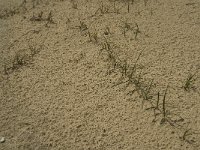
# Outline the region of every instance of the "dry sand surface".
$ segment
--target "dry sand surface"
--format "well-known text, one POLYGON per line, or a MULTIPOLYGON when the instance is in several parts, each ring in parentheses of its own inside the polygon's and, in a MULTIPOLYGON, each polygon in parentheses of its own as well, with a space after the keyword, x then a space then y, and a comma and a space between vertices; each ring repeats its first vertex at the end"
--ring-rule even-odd
POLYGON ((162 150, 200 150, 200 145, 200 9, 200 0, 194 0, 71 0, 0 0, 0 150, 162 150))

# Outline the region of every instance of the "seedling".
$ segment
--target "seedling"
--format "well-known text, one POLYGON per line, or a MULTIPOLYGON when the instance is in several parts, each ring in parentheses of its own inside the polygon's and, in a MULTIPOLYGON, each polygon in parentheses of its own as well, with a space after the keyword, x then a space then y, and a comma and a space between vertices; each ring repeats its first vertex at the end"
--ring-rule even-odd
POLYGON ((141 93, 142 93, 143 100, 148 100, 153 98, 152 94, 151 96, 151 91, 153 84, 153 80, 154 82, 153 78, 150 83, 150 84, 145 87, 141 89, 141 93))
POLYGON ((136 26, 136 28, 134 32, 135 36, 135 40, 136 40, 139 33, 141 33, 141 32, 137 23, 135 24, 136 26))
POLYGON ((194 87, 195 82, 197 79, 196 74, 198 73, 196 72, 193 74, 189 74, 183 86, 184 90, 186 91, 190 91, 191 89, 195 89, 195 85, 194 87))
POLYGON ((119 10, 121 9, 117 9, 116 6, 116 2, 115 4, 116 0, 113 1, 114 13, 115 13, 119 14, 119 10))
POLYGON ((129 14, 130 11, 130 5, 129 0, 127 2, 127 10, 129 14))
POLYGON ((83 22, 81 20, 80 22, 80 26, 78 26, 81 32, 82 32, 88 29, 87 25, 83 22))
POLYGON ((4 13, 2 14, 0 14, 0 18, 2 19, 6 19, 7 18, 16 15, 14 14, 18 14, 23 11, 23 12, 27 11, 26 5, 27 1, 25 0, 23 0, 21 4, 17 7, 12 7, 14 8, 4 10, 4 13))
POLYGON ((104 14, 109 13, 109 8, 105 6, 104 5, 102 1, 101 2, 101 3, 99 7, 96 11, 94 15, 91 16, 95 16, 99 11, 101 15, 104 14))
POLYGON ((74 9, 78 9, 77 4, 74 0, 71 0, 72 8, 74 9))
POLYGON ((147 4, 148 0, 144 0, 144 5, 147 6, 147 4))
POLYGON ((103 2, 101 2, 100 11, 102 14, 108 13, 109 12, 109 8, 105 6, 104 6, 103 2))
POLYGON ((104 32, 104 35, 108 35, 111 34, 109 26, 108 28, 107 26, 104 32))
POLYGON ((105 42, 102 42, 102 45, 101 52, 102 50, 111 51, 111 45, 107 40, 105 37, 105 42))
POLYGON ((41 17, 43 17, 43 12, 42 11, 37 15, 39 16, 35 16, 34 13, 32 17, 30 20, 31 21, 41 21, 45 20, 41 17))
POLYGON ((187 131, 186 129, 181 137, 179 137, 179 138, 184 141, 195 146, 195 142, 197 142, 195 140, 191 138, 191 136, 197 134, 195 135, 200 134, 191 130, 193 129, 187 129, 187 131))
POLYGON ((167 84, 167 87, 164 94, 163 101, 162 106, 163 104, 162 111, 163 115, 163 119, 161 120, 161 124, 165 122, 166 120, 167 115, 166 111, 167 113, 166 108, 166 99, 167 91, 169 86, 167 84))
POLYGON ((55 21, 54 23, 53 18, 52 11, 49 12, 51 13, 49 13, 47 18, 46 21, 47 19, 47 24, 50 23, 51 24, 55 24, 55 21))
POLYGON ((124 21, 124 26, 122 26, 123 32, 124 37, 126 37, 126 32, 129 32, 127 31, 132 30, 131 24, 126 21, 125 23, 124 21))
POLYGON ((5 63, 4 65, 4 74, 6 75, 10 74, 9 73, 10 67, 9 69, 5 63))
POLYGON ((4 74, 7 75, 22 67, 27 65, 28 64, 32 61, 34 56, 40 52, 42 48, 42 45, 41 45, 37 48, 33 46, 30 46, 29 44, 29 50, 22 51, 20 52, 21 51, 16 52, 16 53, 12 61, 6 64, 4 64, 4 74))
POLYGON ((162 106, 160 109, 160 92, 157 93, 157 99, 156 104, 151 103, 152 105, 151 107, 146 109, 147 110, 153 110, 154 112, 154 117, 155 117, 153 121, 154 122, 156 121, 156 117, 159 115, 162 115, 162 118, 160 124, 162 124, 166 122, 167 122, 171 125, 174 126, 175 121, 171 120, 167 115, 168 115, 168 111, 166 109, 166 99, 167 91, 169 87, 169 85, 167 85, 167 86, 164 93, 161 106, 162 106))
POLYGON ((42 46, 39 46, 41 47, 37 49, 36 47, 32 46, 29 45, 30 53, 30 57, 33 57, 41 51, 42 46))
POLYGON ((89 41, 90 42, 98 43, 98 39, 97 32, 90 33, 92 32, 88 31, 89 41))

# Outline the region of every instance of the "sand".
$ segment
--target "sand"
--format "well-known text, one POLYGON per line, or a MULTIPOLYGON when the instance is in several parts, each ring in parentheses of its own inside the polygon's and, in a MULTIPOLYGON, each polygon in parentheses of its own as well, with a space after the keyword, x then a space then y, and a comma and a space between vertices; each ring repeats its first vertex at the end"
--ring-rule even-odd
POLYGON ((0 144, 0 150, 162 150, 200 150, 200 144, 200 22, 200 0, 136 0, 128 2, 124 0, 71 0, 27 0, 24 4, 22 0, 0 0, 0 107, 0 139, 5 138, 0 144), (134 83, 126 82, 131 71, 131 67, 137 66, 134 75, 134 83), (155 107, 158 101, 159 92, 159 105, 157 110, 155 107), (167 87, 164 105, 163 98, 167 87), (155 119, 154 109, 158 114, 155 119), (127 66, 127 72, 122 69, 127 66), (189 77, 192 79, 186 82, 189 77))

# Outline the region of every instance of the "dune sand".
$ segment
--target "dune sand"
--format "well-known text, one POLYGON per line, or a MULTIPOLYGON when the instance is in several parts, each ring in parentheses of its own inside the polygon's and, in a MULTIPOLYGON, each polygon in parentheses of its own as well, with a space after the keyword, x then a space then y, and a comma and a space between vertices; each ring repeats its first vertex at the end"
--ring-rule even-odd
POLYGON ((200 0, 194 0, 74 0, 0 0, 0 136, 1 140, 0 145, 0 150, 162 150, 200 150, 200 145, 200 35, 200 0))

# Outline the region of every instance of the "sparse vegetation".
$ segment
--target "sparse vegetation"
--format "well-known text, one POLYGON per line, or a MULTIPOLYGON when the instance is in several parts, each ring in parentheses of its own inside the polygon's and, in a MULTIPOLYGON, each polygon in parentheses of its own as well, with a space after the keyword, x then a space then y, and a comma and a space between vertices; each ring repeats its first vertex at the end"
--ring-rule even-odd
MULTIPOLYGON (((84 67, 85 63, 83 60, 89 55, 94 54, 95 46, 98 50, 97 52, 103 59, 103 69, 106 69, 103 73, 104 79, 111 77, 112 81, 116 79, 113 84, 109 84, 109 87, 115 88, 119 87, 120 94, 125 93, 125 97, 118 99, 120 103, 123 98, 127 100, 127 96, 132 101, 137 102, 137 106, 133 103, 126 103, 127 107, 132 108, 132 104, 145 113, 150 112, 153 126, 154 125, 175 129, 184 133, 179 138, 183 141, 192 145, 196 145, 196 140, 191 137, 197 133, 191 128, 185 127, 190 121, 186 122, 185 114, 178 110, 184 108, 188 110, 196 104, 194 103, 189 107, 185 108, 173 105, 178 103, 184 101, 184 105, 186 100, 180 98, 178 102, 174 98, 174 85, 176 84, 162 78, 156 79, 158 71, 154 74, 147 74, 151 71, 151 67, 147 68, 146 64, 143 64, 143 59, 155 59, 152 57, 145 57, 148 55, 160 56, 160 46, 166 47, 162 44, 155 48, 155 50, 149 49, 148 45, 141 45, 146 42, 146 39, 142 42, 140 35, 145 33, 145 27, 137 16, 130 17, 130 15, 143 11, 137 7, 137 3, 141 3, 140 8, 151 4, 148 0, 139 1, 131 0, 113 0, 106 3, 106 1, 102 1, 95 7, 91 10, 88 9, 81 12, 82 5, 79 5, 79 1, 72 0, 68 1, 70 11, 77 13, 78 17, 74 18, 74 14, 66 12, 60 15, 65 15, 64 23, 57 18, 60 14, 56 12, 56 16, 52 11, 45 12, 46 9, 40 8, 39 10, 35 9, 39 2, 36 0, 32 0, 33 8, 30 14, 31 17, 29 21, 32 30, 25 33, 12 42, 8 47, 9 51, 13 50, 15 53, 11 60, 3 65, 3 69, 2 70, 7 77, 15 71, 26 66, 32 62, 34 57, 43 49, 43 45, 34 45, 30 39, 41 37, 33 35, 33 33, 42 34, 45 29, 51 32, 55 29, 54 28, 46 28, 40 25, 44 25, 47 27, 51 24, 57 24, 56 29, 60 24, 65 24, 65 28, 55 32, 56 37, 63 37, 54 41, 49 47, 54 47, 56 50, 52 52, 52 56, 58 52, 58 56, 56 59, 64 55, 63 59, 60 66, 56 68, 57 73, 64 72, 63 70, 59 70, 62 65, 66 66, 66 62, 70 62, 75 69, 81 65, 84 67), (92 47, 91 51, 86 55, 85 51, 79 51, 85 43, 89 44, 84 49, 88 49, 92 47), (66 56, 64 49, 60 54, 60 50, 63 48, 69 50, 69 55, 72 54, 72 59, 66 58, 68 54, 66 56), (92 11, 96 10, 95 14, 91 16, 83 18, 84 15, 88 15, 92 11), (131 9, 131 4, 135 4, 137 10, 131 9), (57 44, 64 39, 67 44, 57 44), (71 46, 70 39, 73 43, 74 49, 70 50, 71 46), (18 45, 14 46, 17 42, 21 47, 16 50, 15 49, 18 45), (118 6, 123 5, 124 9, 120 10, 118 6), (113 18, 115 19, 116 16, 116 23, 112 24, 113 18), (75 34, 70 29, 75 28, 75 34), (40 30, 35 29, 39 26, 40 30), (73 50, 78 50, 75 52, 73 54, 73 50), (59 21, 56 23, 54 19, 59 21), (127 20, 124 22, 121 20, 127 20), (60 32, 66 32, 63 34, 60 32), (79 39, 77 41, 77 35, 79 39), (83 45, 77 45, 81 43, 83 45)), ((181 92, 188 92, 186 95, 192 94, 188 91, 194 90, 198 90, 197 85, 198 73, 199 72, 189 73, 182 83, 181 92)), ((27 0, 24 0, 22 4, 19 8, 14 8, 6 11, 0 15, 1 20, 27 10, 26 9, 27 0)), ((83 68, 83 72, 88 71, 87 69, 91 67, 83 68)), ((59 7, 56 2, 51 5, 53 6, 59 7)), ((168 75, 164 70, 162 76, 168 75)), ((184 94, 182 93, 178 93, 181 98, 184 94)), ((151 7, 151 15, 154 13, 151 7)), ((69 85, 62 81, 65 86, 69 85)), ((72 70, 73 74, 72 76, 75 75, 74 70, 72 70)), ((96 73, 96 70, 89 70, 96 73)), ((90 114, 87 111, 84 115, 90 114)), ((94 92, 93 87, 90 92, 94 92)), ((82 127, 79 124, 77 128, 82 127)), ((155 67, 159 64, 156 62, 155 67)), ((97 105, 92 103, 91 106, 97 105)), ((47 38, 47 34, 46 36, 41 38, 47 38)), ((156 44, 160 42, 156 40, 156 44)), ((150 7, 149 6, 144 8, 146 9, 150 7)), ((148 14, 150 9, 149 8, 147 12, 148 14)), ((51 10, 55 10, 53 7, 51 10)), ((100 58, 95 56, 94 58, 100 58)), ((142 16, 145 15, 146 11, 142 16)))

